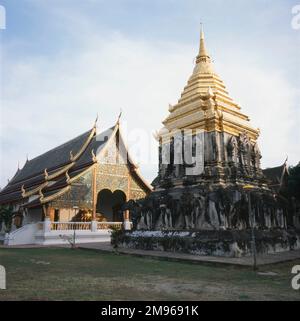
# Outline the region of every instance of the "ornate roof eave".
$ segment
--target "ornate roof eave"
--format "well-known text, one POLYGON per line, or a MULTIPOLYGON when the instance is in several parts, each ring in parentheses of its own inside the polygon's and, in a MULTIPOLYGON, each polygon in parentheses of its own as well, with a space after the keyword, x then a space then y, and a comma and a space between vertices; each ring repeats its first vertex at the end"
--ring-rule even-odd
MULTIPOLYGON (((80 150, 74 155, 73 154, 71 150, 70 153, 70 160, 71 162, 75 162, 83 153, 86 149, 87 147, 90 143, 93 137, 95 136, 96 132, 96 126, 95 124, 92 129, 90 134, 85 142, 82 146, 80 150)), ((96 124, 96 122, 94 123, 96 124)))
POLYGON ((75 162, 71 162, 73 163, 70 163, 66 165, 62 168, 56 172, 47 176, 47 181, 50 181, 54 179, 63 174, 74 166, 75 162))
MULTIPOLYGON (((50 168, 48 168, 44 169, 43 173, 45 178, 45 180, 49 181, 63 174, 68 170, 74 165, 76 160, 81 156, 89 144, 94 136, 96 132, 96 126, 94 126, 91 130, 89 135, 88 137, 80 149, 75 155, 74 157, 73 154, 70 158, 70 162, 64 165, 59 170, 52 174, 48 173, 54 170, 50 168)), ((32 179, 32 177, 29 177, 22 182, 19 182, 25 184, 27 180, 32 179)), ((34 176, 41 175, 41 174, 42 173, 38 173, 34 176)), ((72 154, 72 151, 70 151, 70 154, 72 154)))
POLYGON ((61 196, 70 190, 71 186, 72 185, 69 185, 67 186, 56 193, 52 195, 47 197, 43 196, 40 199, 41 204, 44 204, 49 202, 55 199, 60 196, 61 196))
POLYGON ((27 191, 25 189, 23 184, 22 189, 22 196, 23 198, 27 198, 33 195, 38 193, 41 190, 48 185, 48 182, 44 182, 44 183, 38 186, 31 190, 27 191))
POLYGON ((39 191, 48 186, 49 182, 50 181, 67 172, 75 163, 72 163, 66 166, 62 169, 55 173, 51 175, 48 174, 46 169, 45 171, 45 177, 46 181, 33 189, 26 191, 23 184, 21 188, 23 198, 26 198, 38 193, 39 191), (47 176, 46 174, 47 173, 47 176))
POLYGON ((53 169, 46 168, 41 172, 37 173, 33 176, 28 177, 22 181, 16 182, 16 187, 9 188, 8 192, 4 190, 4 194, 10 194, 15 191, 21 191, 21 197, 20 199, 29 197, 37 193, 42 189, 48 185, 48 182, 64 174, 75 165, 76 162, 84 152, 90 143, 92 139, 96 133, 96 121, 92 129, 91 129, 88 137, 80 149, 75 156, 71 157, 70 162, 57 169, 54 173, 50 174, 51 170, 53 173, 53 169), (25 189, 26 182, 31 180, 41 176, 39 180, 38 184, 32 184, 32 186, 37 186, 27 191, 25 189))
MULTIPOLYGON (((94 164, 91 164, 85 169, 81 172, 75 176, 71 178, 68 172, 66 172, 66 181, 63 183, 61 183, 61 186, 49 186, 49 187, 46 192, 54 191, 57 190, 61 190, 68 186, 70 186, 71 188, 72 183, 76 182, 80 177, 84 175, 89 171, 90 171, 94 164)), ((53 194, 56 195, 56 194, 57 193, 53 194)))

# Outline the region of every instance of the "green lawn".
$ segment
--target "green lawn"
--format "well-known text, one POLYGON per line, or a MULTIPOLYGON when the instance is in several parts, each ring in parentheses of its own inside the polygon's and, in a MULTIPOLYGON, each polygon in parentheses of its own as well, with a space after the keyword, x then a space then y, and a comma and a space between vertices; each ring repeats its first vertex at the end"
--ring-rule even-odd
POLYGON ((300 261, 270 266, 263 270, 279 273, 275 276, 266 276, 258 275, 249 269, 233 267, 226 267, 199 265, 164 261, 113 254, 104 254, 97 252, 76 249, 74 250, 63 248, 25 249, 2 249, 0 251, 0 265, 6 266, 7 274, 7 290, 0 290, 0 300, 290 300, 300 300, 300 291, 296 291, 291 288, 290 283, 292 276, 290 272, 293 265, 300 264, 300 261))

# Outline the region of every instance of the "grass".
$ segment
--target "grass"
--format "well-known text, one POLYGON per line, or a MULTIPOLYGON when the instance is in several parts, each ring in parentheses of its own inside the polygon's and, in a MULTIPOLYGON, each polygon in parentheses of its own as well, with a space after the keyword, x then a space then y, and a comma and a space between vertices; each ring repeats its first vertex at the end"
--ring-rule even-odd
POLYGON ((7 290, 0 290, 0 301, 9 300, 300 300, 300 291, 296 291, 291 288, 291 269, 293 265, 300 264, 300 260, 292 262, 270 266, 262 270, 276 272, 278 275, 262 276, 246 268, 212 266, 163 261, 144 258, 82 250, 78 249, 74 250, 63 248, 25 249, 9 249, 1 248, 0 253, 0 265, 5 266, 7 273, 7 290))

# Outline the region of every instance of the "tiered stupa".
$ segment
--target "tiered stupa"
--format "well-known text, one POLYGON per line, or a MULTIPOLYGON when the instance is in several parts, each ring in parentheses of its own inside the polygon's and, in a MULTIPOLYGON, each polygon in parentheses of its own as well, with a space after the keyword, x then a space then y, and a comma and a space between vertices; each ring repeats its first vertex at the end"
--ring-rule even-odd
MULTIPOLYGON (((190 129, 190 133, 195 136, 197 132, 203 132, 204 142, 204 175, 187 175, 183 165, 177 164, 163 164, 161 155, 159 176, 156 182, 156 188, 172 185, 177 186, 183 183, 192 183, 227 184, 231 183, 242 185, 249 183, 263 187, 262 172, 260 166, 261 155, 257 143, 260 130, 251 126, 248 116, 242 113, 238 104, 230 97, 222 80, 215 72, 213 64, 205 45, 204 32, 201 31, 199 54, 196 59, 196 63, 193 73, 183 91, 177 104, 169 107, 169 116, 163 121, 164 127, 159 133, 160 145, 171 142, 171 160, 175 159, 172 154, 174 148, 176 154, 176 143, 179 139, 175 139, 175 147, 172 146, 173 137, 190 129)), ((184 139, 182 145, 184 146, 184 139)))
POLYGON ((164 126, 156 136, 159 143, 159 174, 153 182, 154 191, 142 201, 127 203, 133 223, 134 231, 127 232, 119 239, 122 246, 146 250, 160 250, 201 255, 228 256, 232 257, 260 253, 265 253, 297 249, 300 245, 300 234, 294 227, 294 219, 288 208, 288 200, 280 193, 269 187, 260 165, 261 155, 257 142, 259 130, 251 126, 248 116, 242 113, 240 108, 229 95, 222 80, 215 72, 211 59, 205 46, 204 34, 201 30, 200 47, 193 73, 183 91, 177 104, 169 107, 169 115, 163 122, 164 126))
POLYGON ((206 48, 203 29, 201 30, 200 47, 193 72, 186 85, 177 104, 169 107, 169 115, 163 122, 164 126, 157 135, 159 143, 159 170, 157 178, 153 182, 154 190, 143 206, 139 229, 197 229, 201 230, 246 229, 250 227, 251 220, 249 215, 247 194, 246 187, 251 187, 253 196, 252 209, 254 216, 254 225, 260 228, 286 227, 287 221, 284 207, 268 187, 260 166, 261 155, 257 142, 260 130, 251 126, 249 117, 241 112, 239 105, 230 97, 222 80, 215 72, 211 58, 206 48))

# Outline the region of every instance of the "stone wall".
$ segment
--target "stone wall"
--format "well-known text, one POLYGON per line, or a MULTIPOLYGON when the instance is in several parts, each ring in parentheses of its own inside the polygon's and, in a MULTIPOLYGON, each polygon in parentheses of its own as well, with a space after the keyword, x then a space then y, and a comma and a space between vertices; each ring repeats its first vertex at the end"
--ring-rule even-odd
MULTIPOLYGON (((147 198, 137 203, 131 202, 129 208, 132 220, 134 224, 134 229, 145 230, 161 230, 165 229, 188 230, 238 230, 249 229, 251 226, 251 218, 249 215, 249 195, 242 188, 234 187, 224 188, 220 186, 212 187, 197 185, 199 186, 187 186, 183 188, 169 189, 168 192, 154 192, 147 198)), ((293 227, 293 221, 291 216, 287 209, 287 205, 285 201, 268 191, 251 192, 251 214, 253 218, 253 223, 255 227, 262 230, 267 229, 280 228, 284 229, 293 227)))
MULTIPOLYGON (((243 231, 153 231, 138 231, 124 232, 119 240, 119 245, 124 247, 137 249, 176 252, 198 255, 220 256, 229 257, 238 257, 251 255, 251 230, 245 230, 243 231)), ((257 254, 272 253, 300 249, 300 230, 271 230, 265 231, 255 230, 256 244, 257 254)))

